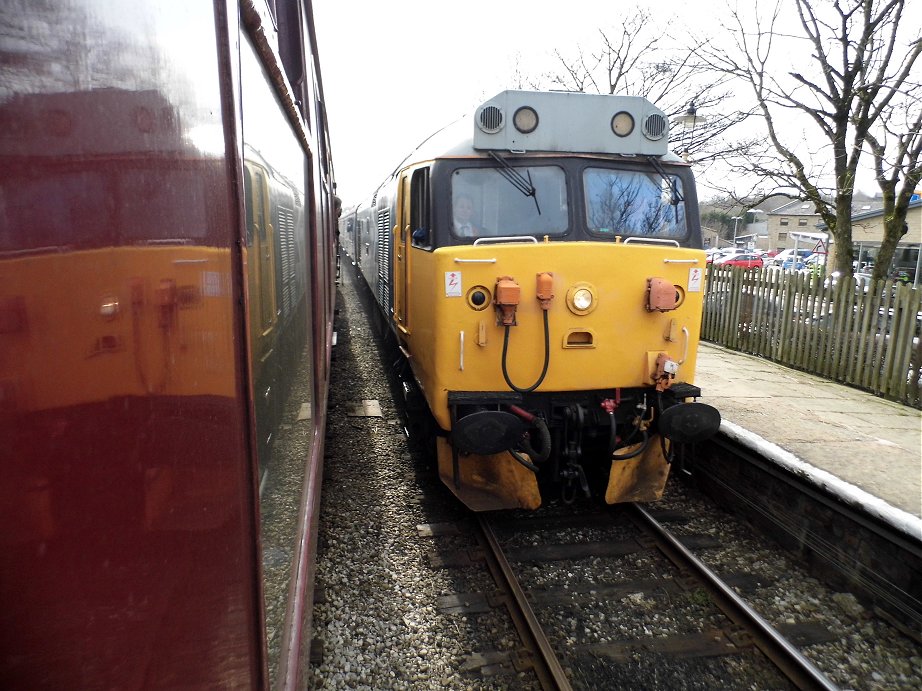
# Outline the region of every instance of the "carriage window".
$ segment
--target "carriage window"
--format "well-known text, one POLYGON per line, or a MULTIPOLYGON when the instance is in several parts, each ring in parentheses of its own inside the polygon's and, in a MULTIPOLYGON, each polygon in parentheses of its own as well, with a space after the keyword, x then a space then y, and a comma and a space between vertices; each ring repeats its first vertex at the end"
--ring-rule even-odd
POLYGON ((557 166, 514 167, 514 178, 510 179, 509 171, 496 168, 457 169, 452 176, 452 231, 458 238, 477 237, 563 235, 570 226, 565 172, 557 166))
POLYGON ((627 235, 669 238, 685 237, 686 231, 685 205, 682 181, 676 176, 669 176, 665 179, 657 173, 609 169, 591 168, 584 172, 584 185, 587 221, 590 231, 607 235, 627 235))
POLYGON ((285 632, 291 627, 287 602, 297 578, 297 557, 303 546, 298 508, 304 486, 307 461, 312 456, 317 418, 314 397, 316 386, 314 331, 305 322, 305 305, 311 305, 313 277, 309 272, 318 259, 311 229, 311 162, 276 95, 257 51, 249 40, 243 40, 240 52, 242 123, 246 194, 247 234, 251 243, 245 254, 244 276, 249 326, 249 388, 251 392, 258 465, 249 469, 258 479, 259 536, 262 584, 258 591, 263 598, 265 649, 267 653, 268 689, 281 684, 276 678, 285 646, 285 632))

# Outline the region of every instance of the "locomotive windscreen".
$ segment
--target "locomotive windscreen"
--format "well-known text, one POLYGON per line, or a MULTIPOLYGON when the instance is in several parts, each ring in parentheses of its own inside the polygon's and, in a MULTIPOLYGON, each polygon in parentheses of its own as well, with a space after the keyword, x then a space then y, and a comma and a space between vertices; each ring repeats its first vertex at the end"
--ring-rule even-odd
POLYGON ((686 235, 685 203, 682 194, 682 181, 677 177, 668 175, 664 178, 656 174, 618 169, 588 168, 583 175, 587 221, 590 232, 605 234, 643 236, 678 239, 686 235))
POLYGON ((467 197, 473 204, 473 221, 479 237, 563 235, 569 228, 566 176, 564 170, 556 165, 516 167, 514 173, 524 182, 521 186, 512 182, 502 168, 458 169, 452 175, 452 200, 467 197))

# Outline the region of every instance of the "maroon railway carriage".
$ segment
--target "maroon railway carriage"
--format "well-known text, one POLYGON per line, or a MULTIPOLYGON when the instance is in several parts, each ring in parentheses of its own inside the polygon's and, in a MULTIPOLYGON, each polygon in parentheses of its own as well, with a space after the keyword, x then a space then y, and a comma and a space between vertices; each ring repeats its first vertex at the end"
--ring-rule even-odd
POLYGON ((310 0, 145 1, 121 4, 98 0, 46 3, 18 0, 0 8, 3 42, 0 54, 0 619, 0 688, 296 687, 306 664, 310 638, 312 580, 333 318, 336 203, 310 0))

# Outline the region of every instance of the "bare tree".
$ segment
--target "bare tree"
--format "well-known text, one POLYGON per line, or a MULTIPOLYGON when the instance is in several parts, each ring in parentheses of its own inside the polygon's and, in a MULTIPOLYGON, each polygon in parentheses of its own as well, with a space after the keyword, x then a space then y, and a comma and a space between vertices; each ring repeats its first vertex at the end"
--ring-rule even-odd
POLYGON ((875 279, 884 276, 904 229, 909 198, 920 179, 920 83, 912 71, 922 49, 919 24, 902 22, 906 0, 778 0, 766 22, 757 15, 750 21, 737 9, 730 9, 730 31, 736 45, 729 50, 707 45, 701 52, 710 69, 748 84, 769 137, 764 148, 734 163, 739 174, 756 174, 758 185, 811 202, 835 240, 835 265, 842 273, 852 273, 852 207, 856 176, 862 154, 871 149, 885 203, 885 239, 875 266, 875 279), (793 2, 800 24, 792 34, 781 29, 783 13, 793 2), (805 41, 810 48, 809 58, 795 70, 790 67, 791 55, 805 41), (790 126, 801 116, 805 123, 802 132, 790 126))
MULTIPOLYGON (((904 108, 902 104, 890 108, 881 118, 880 133, 868 133, 867 141, 874 159, 875 176, 882 193, 885 233, 875 266, 874 279, 881 278, 883 270, 889 267, 900 239, 908 230, 906 219, 910 200, 922 177, 922 163, 919 158, 922 153, 922 108, 916 95, 914 105, 904 108)), ((918 94, 918 85, 913 89, 905 89, 907 94, 918 94)))
POLYGON ((694 127, 674 128, 670 136, 672 147, 686 157, 700 164, 727 154, 727 145, 722 136, 730 127, 746 118, 748 114, 735 111, 717 115, 730 97, 723 76, 714 81, 713 73, 705 75, 698 69, 694 57, 700 45, 687 46, 673 38, 664 29, 663 23, 648 10, 639 8, 625 13, 626 18, 622 24, 611 29, 599 29, 598 42, 588 49, 578 46, 568 52, 558 49, 553 52, 559 69, 545 73, 539 83, 572 91, 645 97, 666 112, 670 118, 684 114, 690 110, 709 113, 709 118, 699 118, 694 127))

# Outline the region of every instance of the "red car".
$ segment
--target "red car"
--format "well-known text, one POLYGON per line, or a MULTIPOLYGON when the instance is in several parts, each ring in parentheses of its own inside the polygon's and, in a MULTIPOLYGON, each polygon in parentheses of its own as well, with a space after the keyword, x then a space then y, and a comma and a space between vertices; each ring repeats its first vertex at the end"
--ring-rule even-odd
POLYGON ((763 265, 763 261, 760 255, 752 253, 744 253, 723 257, 715 261, 716 265, 733 266, 748 268, 761 268, 763 265))

